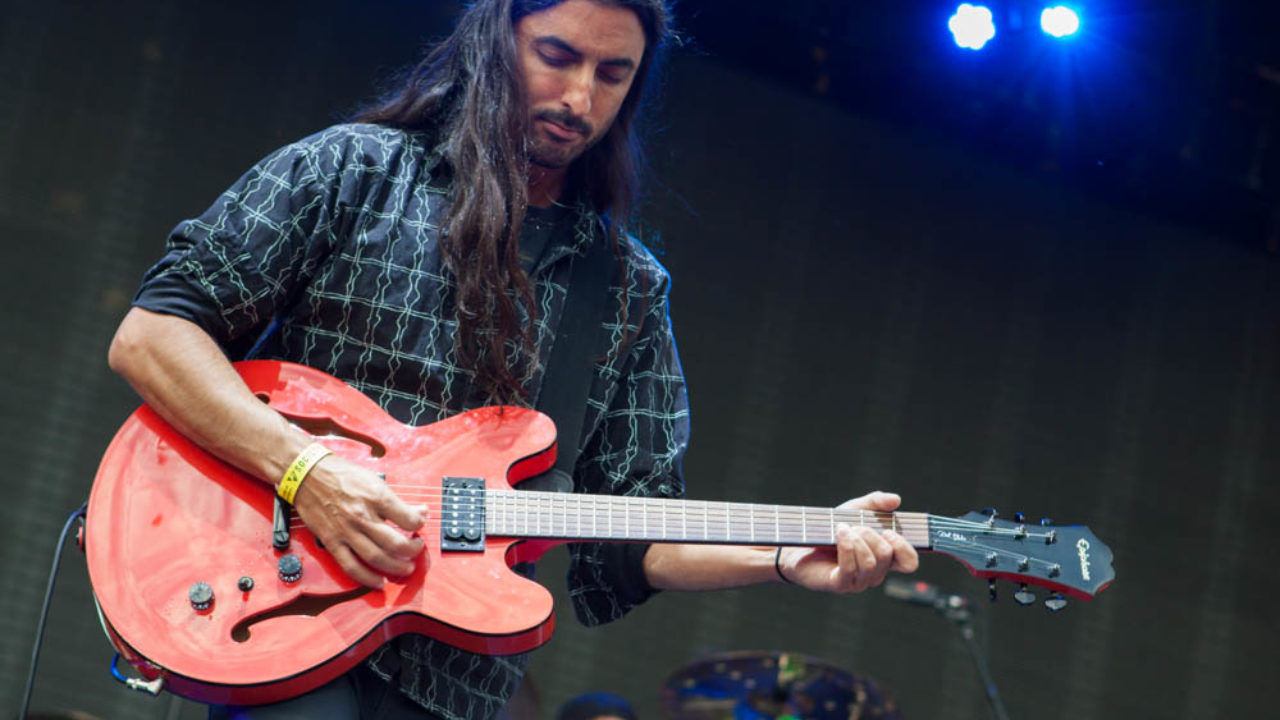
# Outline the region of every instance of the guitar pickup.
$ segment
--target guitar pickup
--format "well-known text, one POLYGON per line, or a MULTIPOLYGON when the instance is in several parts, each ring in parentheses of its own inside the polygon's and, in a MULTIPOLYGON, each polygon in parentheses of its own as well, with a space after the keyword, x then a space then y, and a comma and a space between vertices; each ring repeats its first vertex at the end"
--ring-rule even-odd
POLYGON ((482 552, 484 548, 485 487, 483 478, 443 477, 442 482, 441 527, 441 550, 446 551, 482 552))

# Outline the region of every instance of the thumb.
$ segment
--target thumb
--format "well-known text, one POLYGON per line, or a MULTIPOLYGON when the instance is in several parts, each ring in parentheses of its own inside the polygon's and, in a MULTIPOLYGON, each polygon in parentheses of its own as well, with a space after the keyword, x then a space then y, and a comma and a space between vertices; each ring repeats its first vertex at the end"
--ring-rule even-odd
POLYGON ((880 491, 874 491, 863 496, 848 501, 840 506, 840 509, 861 509, 877 511, 891 511, 899 507, 901 503, 901 497, 895 493, 880 491))
POLYGON ((427 505, 410 506, 398 497, 392 494, 389 499, 385 502, 383 510, 385 517, 390 520, 405 531, 413 532, 421 528, 424 524, 428 515, 428 509, 427 505))

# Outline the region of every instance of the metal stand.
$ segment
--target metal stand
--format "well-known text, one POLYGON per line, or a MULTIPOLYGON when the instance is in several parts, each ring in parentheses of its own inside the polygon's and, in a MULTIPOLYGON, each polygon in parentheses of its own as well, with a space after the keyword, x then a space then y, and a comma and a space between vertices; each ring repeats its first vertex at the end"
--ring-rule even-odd
POLYGON ((984 655, 977 642, 972 622, 972 614, 967 605, 958 605, 941 599, 935 606, 938 612, 955 625, 966 642, 978 671, 986 696, 991 707, 993 717, 997 720, 1009 720, 1008 716, 984 655))

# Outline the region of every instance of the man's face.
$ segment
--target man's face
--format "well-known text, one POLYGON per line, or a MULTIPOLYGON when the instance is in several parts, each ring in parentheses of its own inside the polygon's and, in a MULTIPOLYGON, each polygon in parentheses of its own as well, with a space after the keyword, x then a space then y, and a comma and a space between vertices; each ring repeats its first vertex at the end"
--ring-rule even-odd
POLYGON ((643 28, 632 10, 585 0, 567 0, 550 8, 524 17, 515 25, 518 59, 530 105, 530 162, 544 168, 565 168, 607 132, 629 90, 646 47, 643 28))

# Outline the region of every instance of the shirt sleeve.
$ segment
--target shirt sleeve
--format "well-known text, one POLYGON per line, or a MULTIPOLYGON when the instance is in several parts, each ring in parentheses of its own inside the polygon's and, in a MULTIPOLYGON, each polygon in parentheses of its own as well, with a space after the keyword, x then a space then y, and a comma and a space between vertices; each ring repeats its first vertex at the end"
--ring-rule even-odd
POLYGON ((182 317, 199 325, 226 350, 238 340, 261 331, 323 261, 335 241, 340 206, 337 200, 342 179, 342 150, 323 133, 283 148, 264 159, 242 176, 199 217, 181 222, 168 236, 165 256, 147 272, 132 304, 151 311, 182 317))
MULTIPOLYGON (((594 408, 603 412, 579 459, 576 480, 580 490, 618 495, 677 498, 685 495, 681 465, 689 438, 689 410, 686 388, 668 312, 668 277, 662 272, 651 296, 632 296, 632 302, 644 302, 643 320, 608 405, 594 408)), ((643 560, 649 544, 579 543, 569 545, 568 589, 578 620, 588 627, 614 621, 656 593, 644 577, 643 560)))

